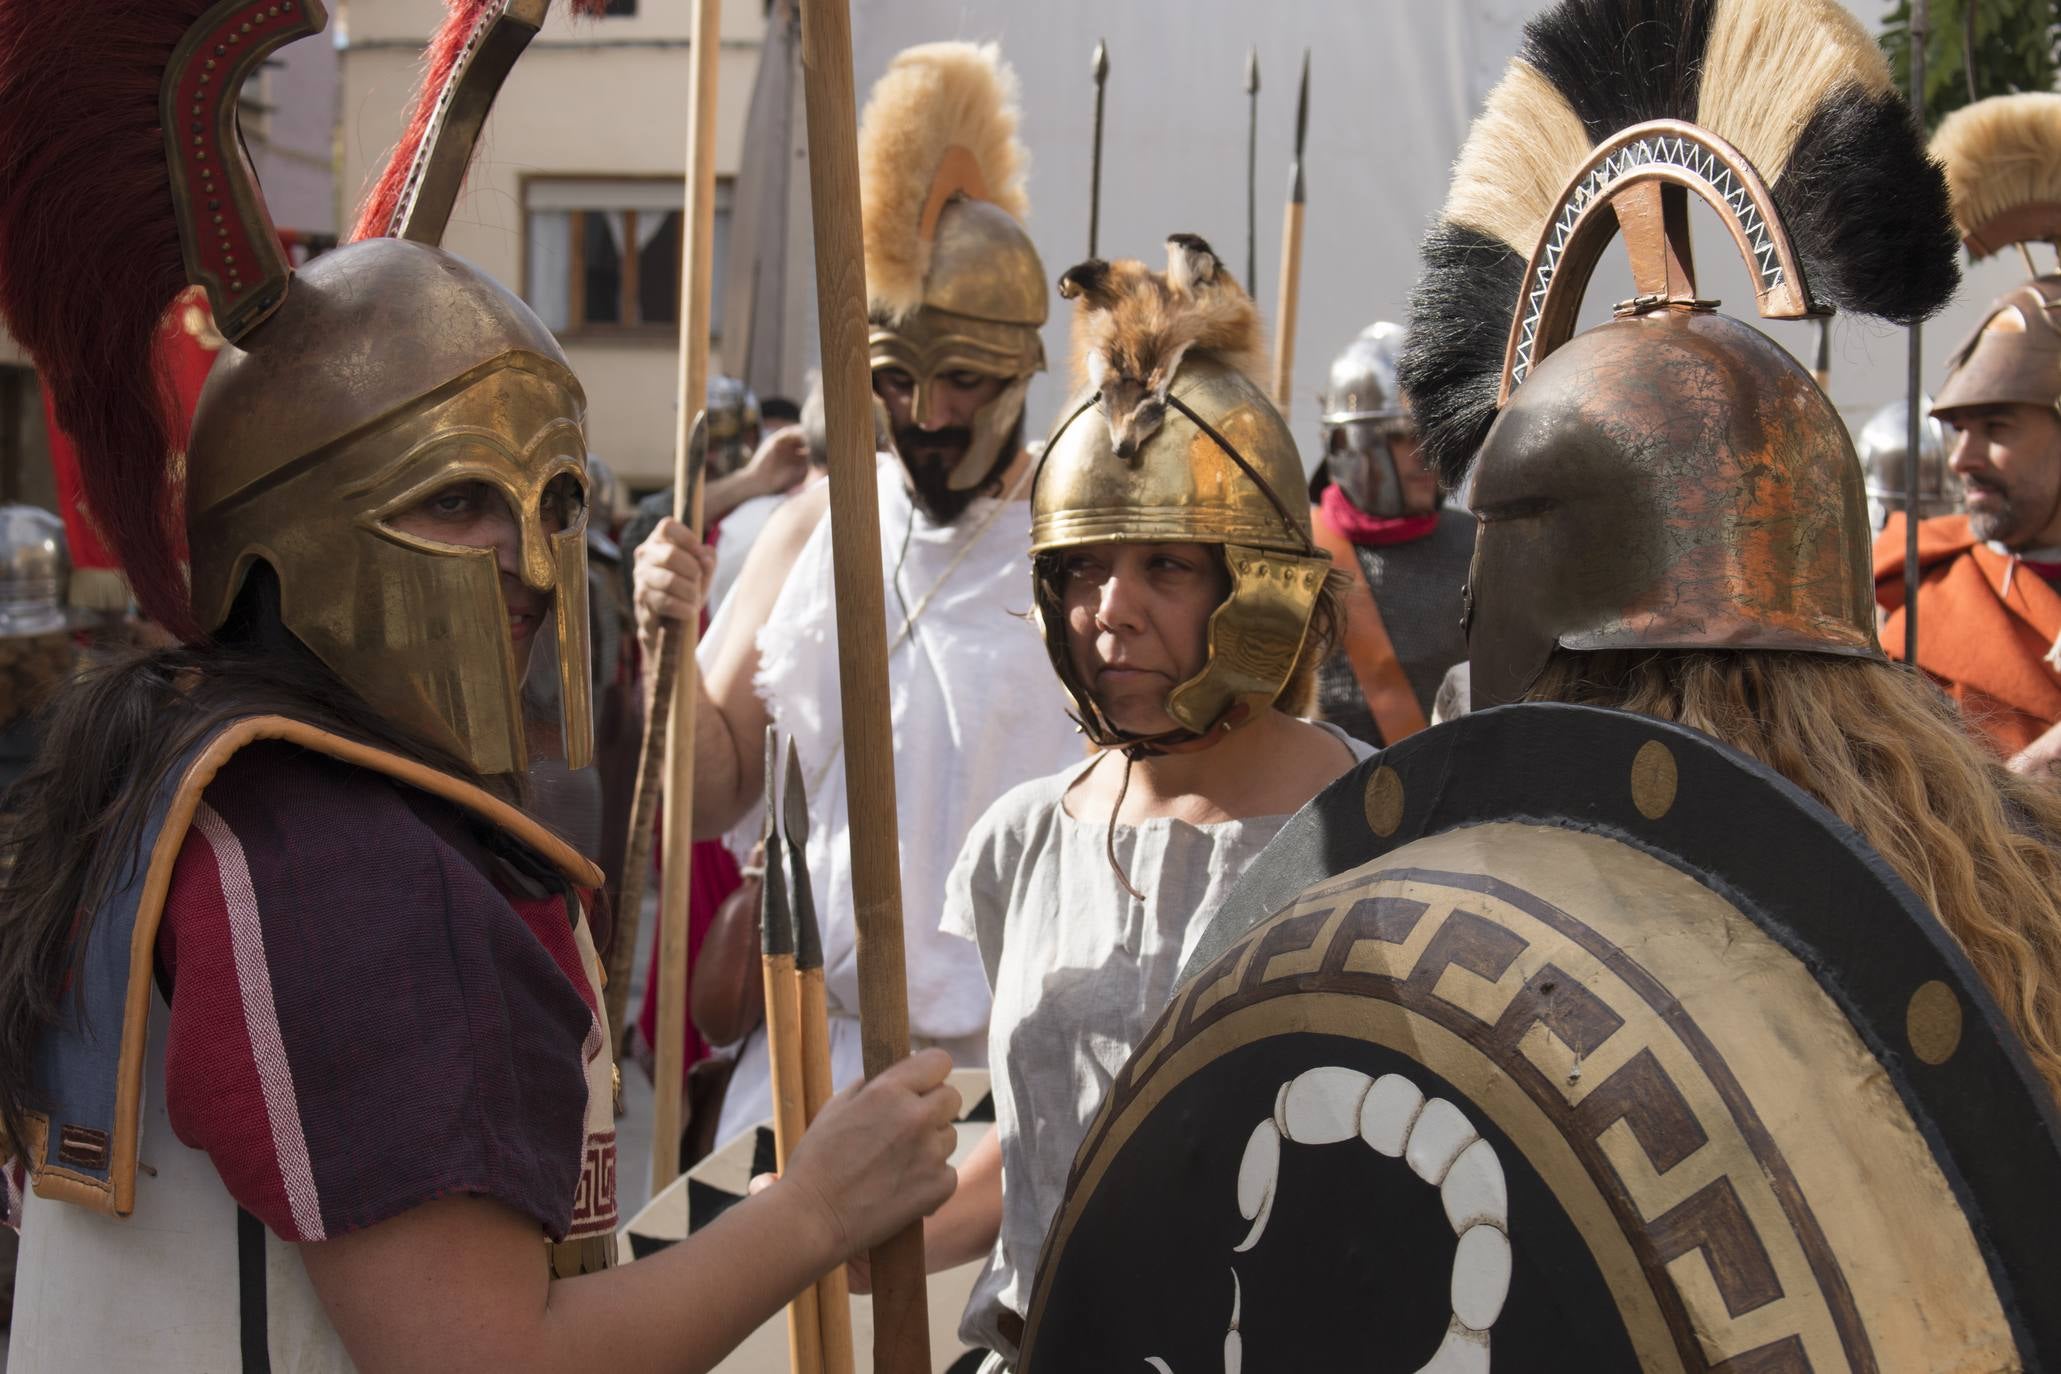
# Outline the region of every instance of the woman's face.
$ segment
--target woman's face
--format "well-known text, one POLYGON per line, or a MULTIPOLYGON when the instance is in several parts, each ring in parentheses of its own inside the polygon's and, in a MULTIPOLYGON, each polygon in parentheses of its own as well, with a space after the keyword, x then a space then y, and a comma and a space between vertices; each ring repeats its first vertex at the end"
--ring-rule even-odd
MULTIPOLYGON (((468 479, 439 489, 412 507, 389 518, 387 523, 399 531, 448 545, 494 549, 519 677, 527 673, 537 631, 552 609, 552 593, 530 588, 521 575, 520 526, 504 492, 493 483, 468 479)), ((542 525, 547 536, 560 533, 577 519, 582 498, 577 482, 564 476, 549 484, 543 498, 542 525)))
POLYGON ((1206 661, 1208 619, 1229 591, 1229 578, 1214 548, 1200 543, 1104 543, 1067 550, 1061 556, 1061 583, 1071 666, 1112 725, 1127 733, 1152 736, 1181 728, 1165 709, 1171 688, 1199 673, 1206 661))

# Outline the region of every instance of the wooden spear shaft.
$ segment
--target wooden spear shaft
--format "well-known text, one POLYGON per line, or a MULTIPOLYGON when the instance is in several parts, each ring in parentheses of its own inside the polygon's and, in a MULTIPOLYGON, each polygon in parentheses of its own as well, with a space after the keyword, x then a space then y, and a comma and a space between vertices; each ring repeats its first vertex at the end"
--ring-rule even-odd
MULTIPOLYGON (((888 677, 856 142, 856 116, 848 0, 802 0, 802 43, 821 356, 828 449, 830 516, 863 1057, 867 1076, 875 1076, 909 1053, 909 1036, 888 677)), ((874 1369, 880 1374, 930 1374, 926 1280, 920 1223, 873 1249, 874 1369)))
MULTIPOLYGON (((691 621, 664 629, 674 660, 665 733, 664 839, 655 1056, 652 1180, 654 1196, 678 1176, 688 988, 689 904, 693 826, 695 708, 699 693, 698 624, 691 621)), ((694 416, 701 410, 706 393, 712 263, 716 103, 720 49, 721 0, 694 0, 685 205, 674 517, 699 532, 702 521, 702 486, 689 461, 694 416)), ((661 708, 661 699, 653 692, 653 717, 661 708)))
POLYGON ((1291 169, 1290 191, 1284 212, 1283 242, 1276 321, 1276 343, 1274 375, 1274 403, 1284 420, 1290 415, 1293 390, 1293 374, 1303 236, 1305 197, 1303 153, 1307 129, 1309 78, 1309 53, 1305 51, 1298 96, 1294 159, 1291 169))

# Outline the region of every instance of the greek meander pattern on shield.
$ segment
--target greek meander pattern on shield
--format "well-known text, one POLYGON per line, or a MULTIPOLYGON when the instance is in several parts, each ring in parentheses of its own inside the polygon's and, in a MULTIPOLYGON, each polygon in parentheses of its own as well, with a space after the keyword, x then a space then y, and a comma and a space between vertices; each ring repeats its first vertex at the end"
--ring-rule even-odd
POLYGON ((1610 1207, 1648 1275, 1666 1275, 1652 1293, 1676 1346, 1693 1367, 1735 1365, 1769 1371, 1875 1367, 1874 1355, 1836 1260, 1789 1167, 1719 1053, 1675 999, 1631 958, 1585 923, 1520 888, 1476 875, 1399 870, 1326 882, 1249 934, 1179 993, 1125 1072, 1078 1160, 1094 1158, 1111 1126, 1169 1051, 1205 1025, 1275 997, 1320 993, 1377 998, 1438 1023, 1499 1064, 1546 1114, 1610 1207))

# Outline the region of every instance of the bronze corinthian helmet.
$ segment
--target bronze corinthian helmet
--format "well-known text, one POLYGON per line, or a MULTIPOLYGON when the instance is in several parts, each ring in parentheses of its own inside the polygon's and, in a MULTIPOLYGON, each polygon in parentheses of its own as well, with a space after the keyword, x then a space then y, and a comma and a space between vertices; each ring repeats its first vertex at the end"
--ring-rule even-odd
POLYGON ((1944 178, 1925 153, 1874 39, 1834 0, 1599 3, 1567 0, 1528 24, 1519 54, 1471 129, 1440 219, 1428 236, 1401 371, 1431 457, 1450 486, 1474 467, 1471 505, 1481 520, 1467 594, 1474 706, 1521 699, 1556 647, 1781 649, 1875 657, 1868 526, 1860 467, 1843 422, 1807 370, 1781 346, 1698 295, 1687 223, 1691 195, 1715 210, 1747 265, 1761 318, 1805 319, 1847 309, 1907 323, 1941 307, 1957 281, 1944 178), (1635 289, 1609 322, 1576 335, 1578 306, 1605 245, 1622 233, 1635 289))

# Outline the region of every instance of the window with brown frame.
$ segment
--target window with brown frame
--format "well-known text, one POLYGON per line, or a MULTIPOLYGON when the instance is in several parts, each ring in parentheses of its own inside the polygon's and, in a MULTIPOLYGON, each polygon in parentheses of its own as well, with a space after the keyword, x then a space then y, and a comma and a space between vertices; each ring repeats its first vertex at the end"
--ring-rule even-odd
MULTIPOLYGON (((670 334, 677 329, 680 292, 682 201, 679 179, 539 178, 526 181, 525 289, 531 307, 559 334, 670 334)), ((729 229, 731 181, 718 180, 715 208, 714 277, 710 319, 721 319, 723 270, 729 229)))

